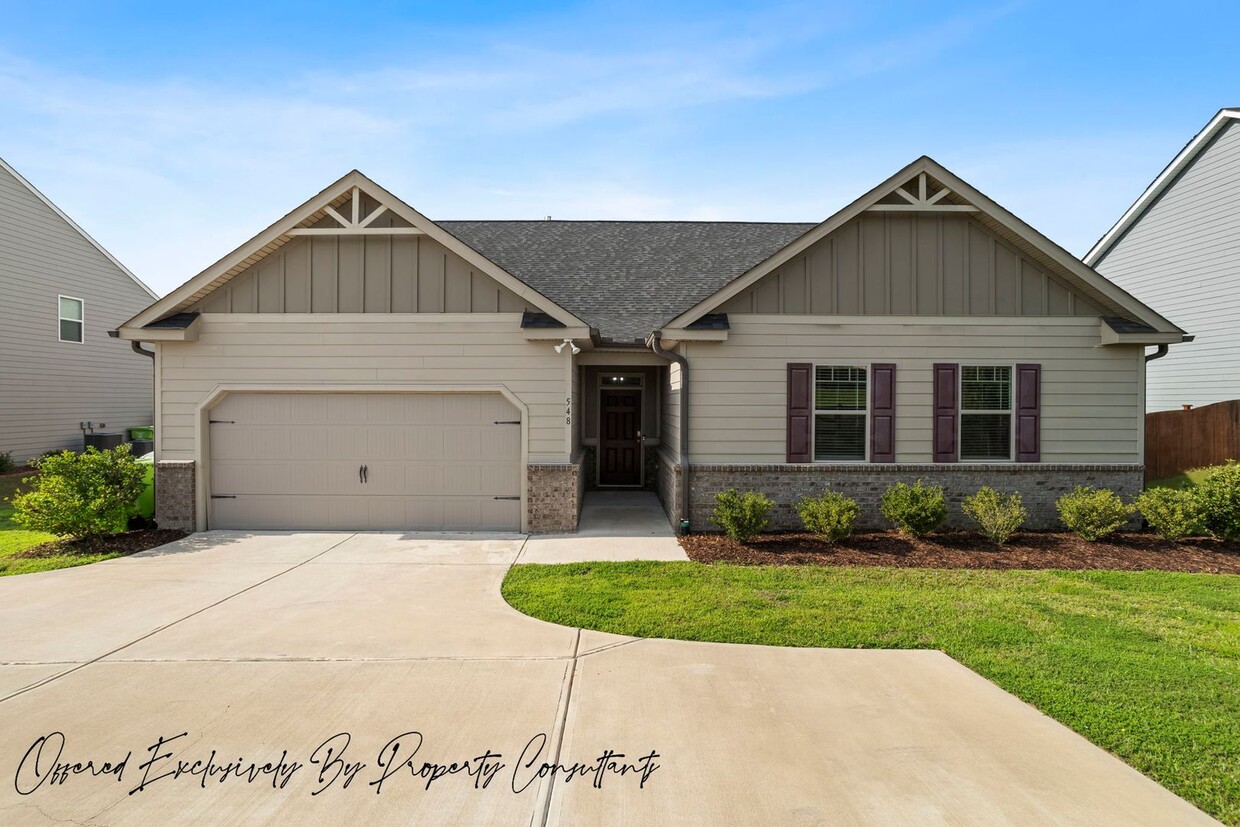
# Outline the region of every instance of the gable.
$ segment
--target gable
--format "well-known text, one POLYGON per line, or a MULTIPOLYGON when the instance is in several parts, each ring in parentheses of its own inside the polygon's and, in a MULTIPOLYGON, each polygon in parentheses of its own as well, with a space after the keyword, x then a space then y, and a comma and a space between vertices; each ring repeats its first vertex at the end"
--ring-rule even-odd
POLYGON ((297 237, 242 271, 194 304, 190 310, 209 313, 455 313, 520 312, 536 308, 431 238, 415 235, 297 237))
POLYGON ((1104 316, 1098 306, 1075 291, 964 212, 915 213, 902 211, 865 212, 838 228, 720 307, 721 312, 810 315, 1080 316, 1104 316))

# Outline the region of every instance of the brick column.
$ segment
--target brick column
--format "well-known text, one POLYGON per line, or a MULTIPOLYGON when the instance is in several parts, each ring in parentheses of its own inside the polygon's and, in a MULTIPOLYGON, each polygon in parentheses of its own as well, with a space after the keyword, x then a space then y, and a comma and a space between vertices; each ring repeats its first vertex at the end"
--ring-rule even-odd
POLYGON ((195 462, 191 460, 168 460, 157 462, 155 468, 155 488, 156 510, 155 519, 160 528, 196 531, 196 503, 195 462))
POLYGON ((578 524, 581 464, 577 463, 566 464, 528 465, 527 470, 527 511, 528 531, 532 534, 571 533, 576 531, 578 524))

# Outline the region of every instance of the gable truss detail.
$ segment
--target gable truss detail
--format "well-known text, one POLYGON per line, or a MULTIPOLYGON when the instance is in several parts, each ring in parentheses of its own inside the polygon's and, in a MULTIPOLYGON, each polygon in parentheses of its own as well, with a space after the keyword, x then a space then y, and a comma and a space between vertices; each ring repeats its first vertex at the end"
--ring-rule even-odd
POLYGON ((376 219, 389 211, 389 207, 382 203, 363 218, 361 214, 362 202, 362 195, 359 187, 355 186, 351 190, 350 209, 350 217, 347 217, 331 205, 324 206, 324 212, 340 225, 336 227, 301 227, 288 230, 288 236, 341 236, 372 235, 426 235, 422 230, 411 226, 398 226, 378 227, 372 226, 376 219))
POLYGON ((941 186, 935 193, 928 194, 927 174, 921 171, 916 179, 916 195, 904 188, 913 182, 897 187, 891 193, 903 200, 896 203, 876 203, 868 207, 866 211, 873 212, 918 212, 961 213, 978 212, 977 208, 968 204, 942 203, 945 197, 951 194, 951 190, 945 186, 941 186))

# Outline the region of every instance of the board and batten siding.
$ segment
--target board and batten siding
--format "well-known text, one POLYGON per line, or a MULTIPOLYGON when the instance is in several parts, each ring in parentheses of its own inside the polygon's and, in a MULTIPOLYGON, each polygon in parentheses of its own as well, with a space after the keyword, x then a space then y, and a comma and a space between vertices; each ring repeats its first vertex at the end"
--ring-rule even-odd
POLYGON ((564 398, 571 394, 564 358, 546 342, 526 342, 520 330, 519 313, 436 316, 427 314, 210 314, 202 315, 198 341, 158 343, 160 370, 159 460, 195 460, 195 427, 198 405, 219 385, 287 386, 302 389, 318 385, 401 386, 505 387, 528 408, 528 451, 530 463, 568 463, 564 398))
POLYGON ((211 292, 190 309, 211 313, 471 313, 519 312, 534 309, 511 291, 429 237, 409 235, 299 237, 292 240, 211 292))
POLYGON ((1148 371, 1147 411, 1178 409, 1183 404, 1201 405, 1240 398, 1240 122, 1233 121, 1213 139, 1094 266, 1101 273, 1196 337, 1193 342, 1172 346, 1167 356, 1150 363, 1148 371))
POLYGON ((915 215, 885 212, 865 214, 848 222, 718 309, 730 313, 813 315, 1070 316, 1099 317, 1101 311, 970 217, 961 214, 915 215))
POLYGON ((133 352, 129 343, 107 335, 152 302, 153 298, 25 185, 0 166, 0 452, 9 452, 19 464, 46 451, 82 447, 81 421, 106 422, 106 430, 120 430, 153 423, 152 360, 133 352), (59 342, 58 295, 84 300, 84 342, 59 342))
MULTIPOLYGON (((686 346, 690 369, 691 460, 695 463, 784 463, 786 458, 786 364, 793 361, 828 365, 867 365, 874 362, 896 364, 896 462, 932 463, 932 365, 937 362, 984 364, 1036 363, 1041 365, 1041 463, 1139 463, 1143 454, 1139 389, 1143 364, 1141 346, 1099 346, 1097 319, 1067 317, 1042 319, 927 318, 826 320, 733 314, 728 341, 720 343, 694 342, 686 346)), ((677 409, 671 403, 664 410, 666 444, 675 445, 665 413, 677 409)))

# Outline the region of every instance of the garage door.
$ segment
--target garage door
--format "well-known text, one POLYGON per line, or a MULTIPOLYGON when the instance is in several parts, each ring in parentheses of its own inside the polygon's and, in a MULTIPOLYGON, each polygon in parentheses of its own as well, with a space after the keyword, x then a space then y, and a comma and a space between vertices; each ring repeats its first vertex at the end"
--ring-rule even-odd
POLYGON ((398 394, 241 393, 225 397, 210 413, 210 457, 209 524, 211 528, 261 529, 520 530, 521 462, 519 412, 500 394, 398 394))

